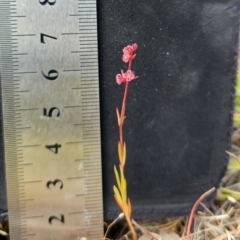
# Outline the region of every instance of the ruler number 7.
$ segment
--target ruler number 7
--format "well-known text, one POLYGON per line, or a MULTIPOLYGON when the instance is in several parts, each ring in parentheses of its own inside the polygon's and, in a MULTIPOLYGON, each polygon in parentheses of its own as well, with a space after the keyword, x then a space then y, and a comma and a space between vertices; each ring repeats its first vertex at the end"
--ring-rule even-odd
POLYGON ((47 37, 52 39, 57 40, 57 38, 46 34, 41 33, 40 35, 40 39, 41 43, 46 44, 44 40, 44 37, 47 37))

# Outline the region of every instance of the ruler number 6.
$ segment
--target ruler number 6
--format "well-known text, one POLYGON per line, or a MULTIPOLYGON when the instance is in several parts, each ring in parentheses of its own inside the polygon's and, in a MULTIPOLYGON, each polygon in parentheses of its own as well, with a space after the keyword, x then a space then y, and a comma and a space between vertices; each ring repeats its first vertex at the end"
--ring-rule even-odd
POLYGON ((48 75, 45 75, 43 71, 42 72, 43 76, 47 79, 52 81, 57 79, 59 75, 58 71, 54 70, 50 70, 48 73, 48 75))
POLYGON ((64 215, 61 214, 60 217, 61 218, 59 218, 55 216, 48 217, 50 218, 48 220, 51 225, 53 220, 57 220, 63 223, 65 223, 65 220, 64 215))
POLYGON ((54 1, 44 0, 46 1, 41 1, 39 0, 39 3, 42 5, 46 5, 48 3, 50 5, 54 5, 56 2, 56 0, 54 1))

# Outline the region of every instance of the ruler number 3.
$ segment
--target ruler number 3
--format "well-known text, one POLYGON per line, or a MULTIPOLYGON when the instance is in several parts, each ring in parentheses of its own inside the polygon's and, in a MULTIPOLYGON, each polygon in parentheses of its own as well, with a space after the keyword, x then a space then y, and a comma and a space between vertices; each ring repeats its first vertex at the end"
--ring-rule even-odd
POLYGON ((54 1, 44 0, 46 1, 41 1, 39 0, 39 3, 42 5, 46 5, 48 3, 50 5, 54 5, 56 2, 56 0, 54 1))
POLYGON ((60 188, 61 190, 63 187, 63 182, 59 179, 57 179, 53 181, 48 181, 46 185, 47 185, 47 188, 51 189, 50 186, 50 185, 54 185, 54 187, 57 183, 61 183, 60 188))

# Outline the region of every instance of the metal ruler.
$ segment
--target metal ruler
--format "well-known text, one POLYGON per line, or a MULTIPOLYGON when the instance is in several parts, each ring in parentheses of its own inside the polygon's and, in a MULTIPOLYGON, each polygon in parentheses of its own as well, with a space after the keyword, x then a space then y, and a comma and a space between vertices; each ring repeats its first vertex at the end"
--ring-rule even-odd
POLYGON ((92 239, 102 239, 102 224, 103 218, 102 199, 99 97, 97 39, 97 25, 96 0, 0 0, 0 64, 2 91, 5 156, 10 233, 10 240, 74 240, 83 238, 92 239))

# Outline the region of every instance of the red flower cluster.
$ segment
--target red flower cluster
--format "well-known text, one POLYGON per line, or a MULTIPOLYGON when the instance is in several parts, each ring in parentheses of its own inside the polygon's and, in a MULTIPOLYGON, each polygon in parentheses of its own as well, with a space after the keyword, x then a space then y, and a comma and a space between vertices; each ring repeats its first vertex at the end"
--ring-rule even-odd
POLYGON ((132 70, 127 70, 124 74, 123 70, 121 70, 121 74, 117 74, 116 76, 116 80, 119 85, 124 82, 128 82, 133 80, 137 78, 137 76, 135 76, 134 72, 130 71, 132 70))
POLYGON ((131 69, 131 63, 135 57, 137 55, 133 52, 136 51, 138 47, 138 45, 136 43, 131 45, 126 46, 123 50, 123 55, 122 60, 127 63, 128 62, 129 62, 129 66, 127 71, 124 74, 123 70, 121 70, 121 74, 117 74, 116 77, 116 81, 120 86, 120 84, 125 82, 129 82, 137 78, 138 78, 131 69))
POLYGON ((123 50, 123 55, 122 60, 127 63, 127 62, 131 61, 135 58, 136 54, 135 56, 134 51, 136 51, 138 47, 138 46, 136 43, 131 45, 126 46, 123 50))

